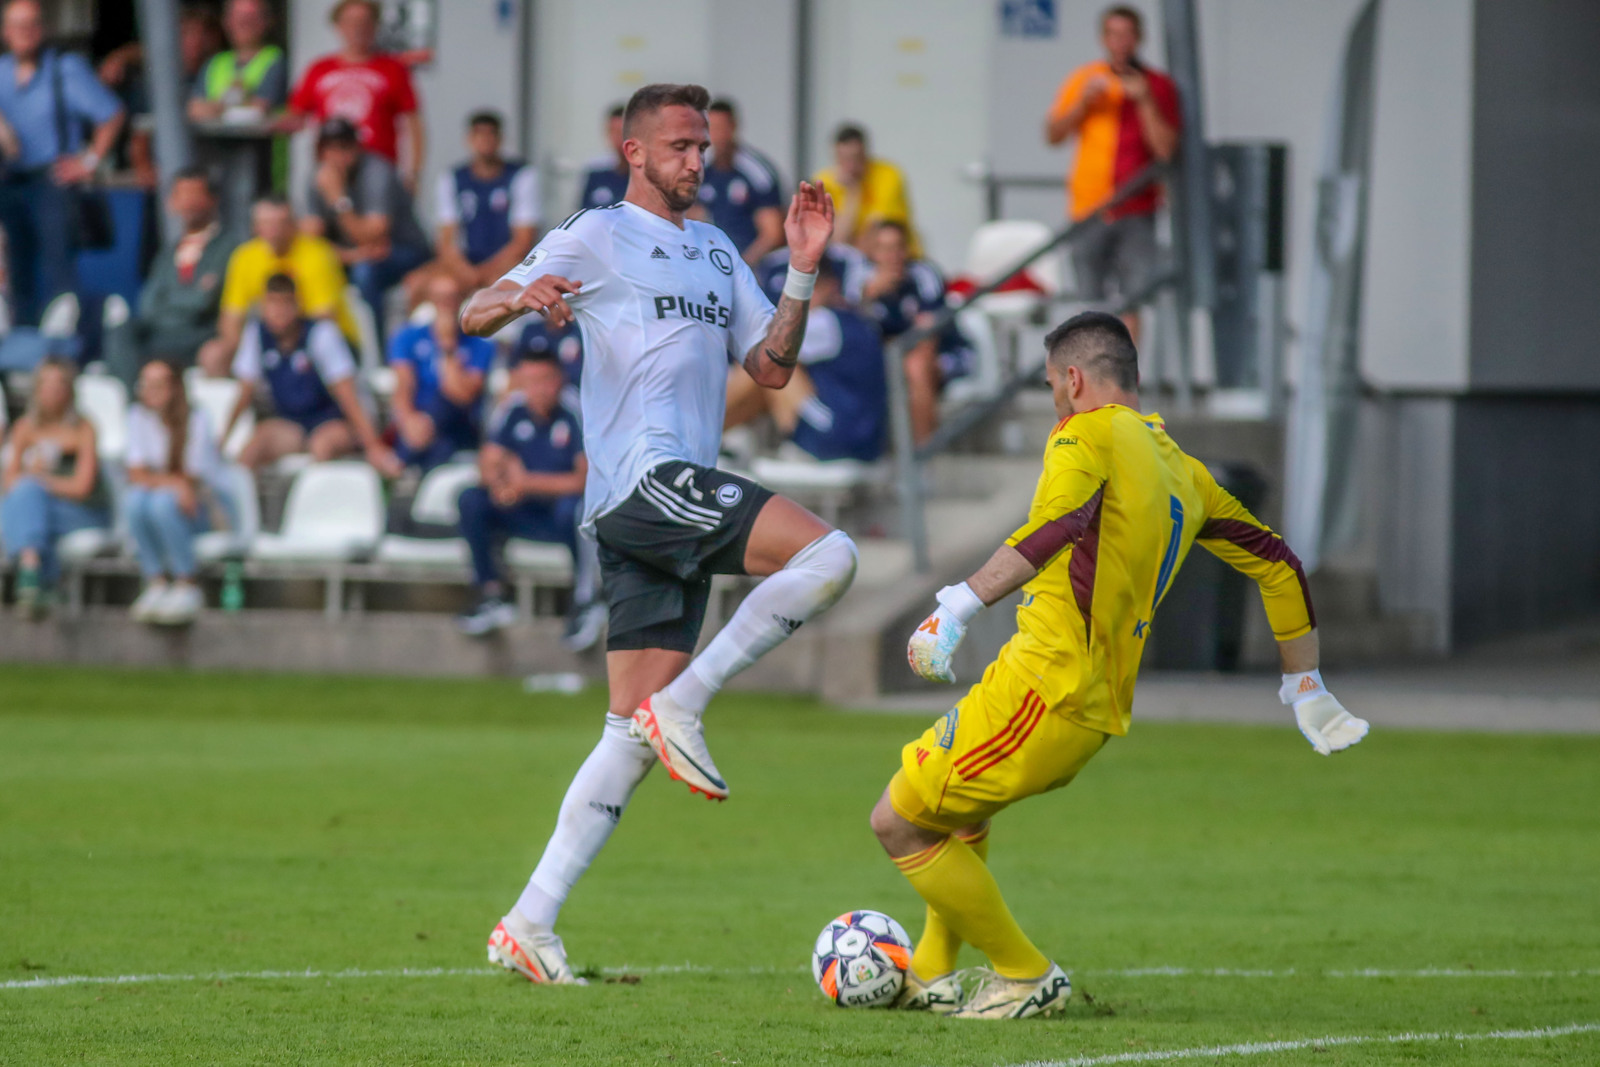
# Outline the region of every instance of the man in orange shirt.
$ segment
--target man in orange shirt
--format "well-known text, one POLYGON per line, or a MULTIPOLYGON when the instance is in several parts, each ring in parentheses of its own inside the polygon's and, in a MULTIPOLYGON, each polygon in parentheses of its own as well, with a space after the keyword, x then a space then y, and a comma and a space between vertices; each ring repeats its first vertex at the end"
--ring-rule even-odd
MULTIPOLYGON (((1181 122, 1177 90, 1170 77, 1146 65, 1137 54, 1143 31, 1142 16, 1132 7, 1113 6, 1101 16, 1101 37, 1107 56, 1075 70, 1062 84, 1046 123, 1046 141, 1057 146, 1075 135, 1079 138, 1078 154, 1068 180, 1069 216, 1076 221, 1097 213, 1119 187, 1153 161, 1169 162, 1177 150, 1181 122)), ((1160 203, 1160 186, 1151 187, 1101 215, 1105 225, 1072 247, 1079 291, 1089 300, 1100 301, 1113 294, 1123 301, 1137 294, 1153 273, 1158 255, 1154 235, 1154 214, 1160 203)), ((1137 315, 1130 314, 1124 319, 1137 340, 1137 315)))

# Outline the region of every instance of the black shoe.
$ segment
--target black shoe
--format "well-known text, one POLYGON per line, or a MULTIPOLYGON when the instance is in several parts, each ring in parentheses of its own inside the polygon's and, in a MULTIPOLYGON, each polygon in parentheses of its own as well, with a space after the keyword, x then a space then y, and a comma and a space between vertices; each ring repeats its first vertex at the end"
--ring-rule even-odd
POLYGON ((484 636, 495 631, 512 626, 517 621, 517 612, 515 606, 495 596, 488 596, 481 599, 471 611, 457 616, 456 620, 458 628, 462 633, 471 636, 484 636))

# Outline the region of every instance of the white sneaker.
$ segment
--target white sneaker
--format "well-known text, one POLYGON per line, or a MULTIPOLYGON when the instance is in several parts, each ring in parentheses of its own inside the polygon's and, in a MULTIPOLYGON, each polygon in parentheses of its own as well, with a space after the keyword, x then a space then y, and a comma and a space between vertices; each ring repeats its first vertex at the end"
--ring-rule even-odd
POLYGON ((487 957, 490 962, 520 974, 536 984, 564 984, 587 985, 587 980, 575 975, 568 963, 561 938, 549 929, 535 926, 513 911, 498 923, 488 940, 487 957))
POLYGON ((1071 994, 1070 978, 1053 962, 1042 978, 1027 980, 1014 980, 986 971, 980 972, 985 976, 960 1009, 951 1014, 954 1019, 1017 1019, 1055 1014, 1064 1010, 1071 994))
POLYGON ((925 982, 918 977, 913 970, 905 971, 903 988, 893 1005, 896 1009, 924 1011, 942 1015, 954 1014, 962 1005, 962 990, 958 973, 952 972, 925 982))
POLYGON ((151 581, 132 604, 129 610, 131 618, 135 621, 145 623, 154 621, 155 612, 168 593, 170 587, 165 580, 151 581))
POLYGON ((704 737, 700 718, 672 701, 663 691, 655 693, 641 704, 632 717, 631 735, 648 742, 673 779, 684 782, 691 791, 719 801, 727 799, 729 790, 711 758, 704 737))
POLYGON ((192 624, 197 618, 204 605, 203 595, 196 584, 189 582, 178 582, 170 585, 151 610, 150 621, 165 626, 182 626, 192 624))

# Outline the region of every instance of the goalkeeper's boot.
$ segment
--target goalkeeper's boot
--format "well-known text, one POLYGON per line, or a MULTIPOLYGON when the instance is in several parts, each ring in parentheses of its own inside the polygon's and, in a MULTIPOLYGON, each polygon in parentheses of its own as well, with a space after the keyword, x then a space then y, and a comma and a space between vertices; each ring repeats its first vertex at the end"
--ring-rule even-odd
POLYGON ((487 955, 490 962, 520 974, 536 984, 566 984, 587 985, 586 980, 575 975, 567 960, 562 939, 549 928, 534 926, 513 910, 496 926, 488 941, 487 955))
POLYGON ((1021 980, 1009 979, 991 972, 984 972, 980 983, 952 1017, 964 1019, 1017 1019, 1056 1014, 1064 1010, 1071 994, 1070 978, 1058 965, 1053 963, 1041 978, 1021 980))
POLYGON ((673 779, 684 782, 691 791, 718 801, 727 799, 729 790, 712 760, 706 745, 700 717, 678 705, 664 691, 655 693, 644 701, 632 716, 631 734, 649 744, 673 779))
POLYGON ((912 969, 905 972, 903 987, 894 1004, 895 1009, 925 1011, 942 1015, 952 1014, 961 1007, 962 991, 958 974, 953 971, 925 982, 912 969))

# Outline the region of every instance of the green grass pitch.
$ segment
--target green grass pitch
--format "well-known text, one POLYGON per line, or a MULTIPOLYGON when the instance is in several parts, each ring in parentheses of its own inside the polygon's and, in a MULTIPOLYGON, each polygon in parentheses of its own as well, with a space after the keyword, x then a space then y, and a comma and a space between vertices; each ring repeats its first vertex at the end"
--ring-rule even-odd
POLYGON ((869 834, 866 814, 924 717, 836 713, 807 701, 736 694, 719 699, 709 718, 711 743, 734 791, 727 805, 708 804, 655 772, 564 913, 562 929, 575 964, 599 975, 587 988, 543 988, 484 970, 483 942, 537 860, 568 779, 599 733, 602 696, 528 697, 509 681, 439 682, 0 668, 0 1064, 44 1064, 1004 1064, 1124 1056, 1274 1041, 1291 1047, 1199 1063, 1600 1063, 1600 1030, 1482 1039, 1486 1035, 1600 1022, 1600 738, 1458 735, 1377 730, 1351 753, 1319 759, 1292 728, 1148 724, 1110 745, 1070 789, 1024 803, 996 820, 990 859, 1022 923, 1076 978, 1072 1006, 1062 1019, 990 1025, 831 1007, 813 987, 807 964, 813 936, 831 916, 853 907, 881 908, 917 932, 922 908, 869 834), (162 981, 42 984, 68 976, 167 975, 162 981), (1319 1037, 1367 1041, 1296 1047, 1319 1037), (1405 1033, 1464 1037, 1387 1041, 1405 1033))

